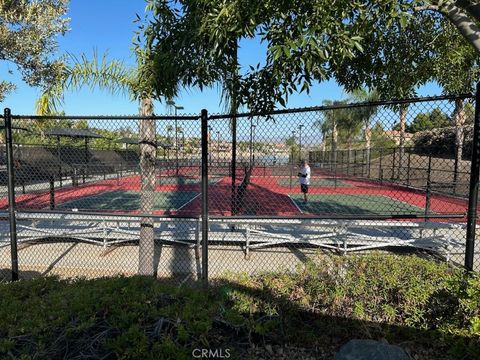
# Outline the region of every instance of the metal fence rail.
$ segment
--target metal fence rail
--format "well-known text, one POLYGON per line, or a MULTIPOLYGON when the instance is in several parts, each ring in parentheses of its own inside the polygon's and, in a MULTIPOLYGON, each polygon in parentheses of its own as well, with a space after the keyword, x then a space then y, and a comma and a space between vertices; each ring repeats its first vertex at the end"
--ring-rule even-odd
POLYGON ((480 268, 480 257, 474 246, 478 184, 478 109, 474 97, 462 95, 274 111, 268 114, 209 115, 205 109, 200 116, 38 116, 12 115, 5 109, 5 145, 0 148, 0 276, 14 279, 49 274, 90 277, 121 274, 132 275, 139 273, 181 281, 218 277, 232 271, 251 273, 293 269, 316 252, 350 253, 377 250, 426 252, 471 270, 480 268), (455 135, 463 133, 463 145, 455 135))

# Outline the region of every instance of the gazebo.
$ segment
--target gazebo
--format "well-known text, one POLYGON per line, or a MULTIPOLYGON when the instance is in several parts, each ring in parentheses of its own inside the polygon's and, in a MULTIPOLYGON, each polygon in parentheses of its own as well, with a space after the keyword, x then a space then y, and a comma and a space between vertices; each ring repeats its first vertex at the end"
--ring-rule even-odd
MULTIPOLYGON (((57 138, 57 155, 60 160, 60 138, 65 137, 75 139, 84 139, 85 149, 85 170, 83 174, 83 183, 85 183, 86 171, 87 173, 89 159, 88 154, 88 143, 89 139, 96 138, 103 138, 103 136, 96 133, 88 129, 62 128, 51 128, 45 131, 45 135, 55 137, 57 138)), ((62 178, 60 169, 60 183, 62 178)))

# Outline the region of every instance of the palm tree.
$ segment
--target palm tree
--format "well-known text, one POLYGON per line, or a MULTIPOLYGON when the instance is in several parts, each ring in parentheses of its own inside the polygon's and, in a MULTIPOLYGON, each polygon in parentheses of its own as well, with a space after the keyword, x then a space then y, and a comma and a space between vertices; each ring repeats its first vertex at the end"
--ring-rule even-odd
MULTIPOLYGON (((113 94, 123 93, 128 94, 140 103, 140 116, 153 117, 153 98, 150 91, 141 87, 142 80, 136 68, 126 68, 122 62, 116 61, 108 61, 106 55, 100 60, 95 52, 91 61, 84 54, 79 58, 71 57, 71 64, 65 64, 56 81, 44 89, 36 105, 38 114, 43 115, 55 113, 63 101, 63 94, 68 90, 78 90, 85 86, 92 88, 98 87, 106 90, 113 94)), ((140 121, 139 131, 141 178, 141 213, 146 215, 152 214, 154 209, 155 177, 155 168, 156 150, 155 141, 156 121, 152 119, 145 119, 140 121)), ((154 252, 154 219, 147 217, 142 217, 140 221, 139 256, 138 271, 139 275, 155 275, 154 252)))
POLYGON ((338 126, 342 133, 346 134, 347 150, 347 163, 351 164, 353 145, 353 140, 360 130, 362 122, 362 118, 357 114, 356 109, 345 108, 336 110, 337 116, 337 120, 338 126))
MULTIPOLYGON (((177 126, 177 133, 181 135, 182 139, 182 145, 181 145, 183 157, 184 157, 185 149, 185 137, 184 130, 182 126, 177 126)), ((178 145, 177 146, 178 148, 178 145)))
MULTIPOLYGON (((155 194, 156 178, 155 174, 156 156, 156 148, 155 143, 156 133, 156 122, 153 118, 140 121, 139 137, 140 143, 141 194, 141 203, 140 205, 142 214, 153 214, 155 201, 155 194)), ((139 275, 153 276, 155 273, 154 252, 155 254, 154 229, 154 219, 149 217, 142 217, 141 222, 139 244, 139 262, 138 271, 139 275)), ((153 109, 152 98, 148 96, 141 99, 140 112, 142 116, 149 117, 153 115, 153 109)))
POLYGON ((174 127, 172 125, 167 125, 165 128, 165 129, 167 132, 167 142, 170 146, 172 143, 171 133, 174 129, 174 127))
MULTIPOLYGON (((184 130, 182 126, 177 126, 176 129, 177 133, 182 135, 184 132, 184 130)), ((182 139, 182 146, 184 146, 184 139, 182 139)))
MULTIPOLYGON (((322 138, 321 147, 322 154, 326 151, 327 137, 327 136, 329 132, 329 127, 327 122, 322 118, 317 120, 314 123, 314 127, 318 128, 320 130, 322 138)), ((323 154, 322 156, 323 159, 323 154)))
MULTIPOLYGON (((337 121, 338 109, 332 109, 324 111, 324 118, 323 122, 318 122, 318 126, 320 126, 321 131, 327 134, 327 131, 331 136, 331 166, 337 162, 337 150, 338 132, 337 121)), ((345 104, 341 101, 336 101, 327 100, 323 101, 323 106, 335 106, 345 104)))
MULTIPOLYGON (((365 145, 366 153, 367 175, 369 178, 370 174, 370 168, 371 146, 371 119, 376 115, 378 111, 378 107, 374 106, 363 106, 365 107, 356 108, 354 110, 359 119, 363 122, 363 129, 365 145)), ((361 102, 373 102, 379 100, 379 93, 375 90, 368 92, 363 89, 358 89, 352 93, 354 100, 361 102)))

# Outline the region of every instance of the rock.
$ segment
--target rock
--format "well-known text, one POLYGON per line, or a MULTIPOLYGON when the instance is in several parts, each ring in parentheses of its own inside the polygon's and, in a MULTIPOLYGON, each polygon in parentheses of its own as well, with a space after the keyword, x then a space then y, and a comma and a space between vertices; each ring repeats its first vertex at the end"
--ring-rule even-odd
POLYGON ((340 351, 335 355, 334 360, 410 360, 410 358, 401 347, 395 346, 372 340, 352 340, 340 348, 340 351))

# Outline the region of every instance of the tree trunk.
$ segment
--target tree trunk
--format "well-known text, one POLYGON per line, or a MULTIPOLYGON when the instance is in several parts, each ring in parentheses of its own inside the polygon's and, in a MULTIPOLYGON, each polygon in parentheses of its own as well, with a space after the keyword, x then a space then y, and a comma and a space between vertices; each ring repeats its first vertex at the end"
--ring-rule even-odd
POLYGON ((369 125, 367 121, 365 124, 364 135, 365 144, 366 152, 367 176, 368 177, 370 177, 370 167, 371 147, 371 130, 368 125, 369 125))
POLYGON ((398 170, 397 176, 396 179, 400 177, 403 158, 404 157, 405 139, 406 125, 407 111, 408 107, 405 105, 401 105, 400 108, 400 149, 398 159, 398 164, 399 164, 397 168, 398 170))
MULTIPOLYGON (((139 138, 140 148, 141 189, 141 214, 153 214, 155 199, 155 189, 156 181, 155 172, 156 150, 156 144, 155 140, 156 126, 154 118, 146 120, 140 120, 139 138)), ((139 251, 139 260, 138 271, 139 275, 155 276, 156 268, 154 261, 155 246, 154 241, 154 218, 145 217, 141 219, 140 228, 139 251)), ((141 100, 141 105, 140 112, 142 116, 153 116, 153 106, 151 98, 146 98, 141 100)))
POLYGON ((463 153, 464 131, 465 116, 464 103, 464 99, 456 99, 455 102, 454 120, 455 126, 455 147, 456 145, 455 154, 454 171, 453 190, 454 194, 456 193, 458 178, 458 174, 460 170, 463 153))
POLYGON ((332 164, 336 169, 337 157, 337 142, 338 134, 336 121, 333 121, 332 136, 332 144, 331 148, 332 152, 332 164))
POLYGON ((352 150, 353 144, 352 146, 353 139, 353 135, 350 131, 347 138, 347 152, 348 150, 347 163, 349 164, 351 163, 352 155, 352 150))
POLYGON ((236 191, 236 173, 237 151, 237 126, 238 98, 239 79, 238 68, 239 68, 238 61, 238 43, 235 38, 232 42, 232 62, 230 65, 230 74, 226 74, 232 79, 230 83, 226 80, 230 99, 229 110, 231 118, 231 131, 232 137, 231 141, 232 145, 231 174, 232 174, 231 187, 231 211, 232 215, 236 215, 237 210, 236 191))

